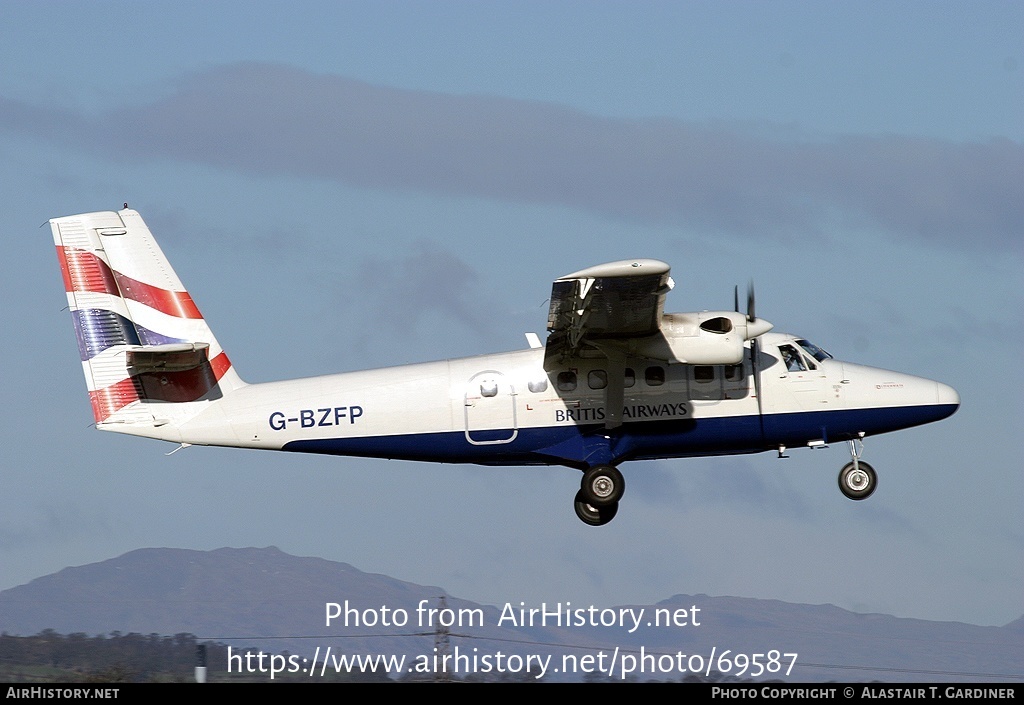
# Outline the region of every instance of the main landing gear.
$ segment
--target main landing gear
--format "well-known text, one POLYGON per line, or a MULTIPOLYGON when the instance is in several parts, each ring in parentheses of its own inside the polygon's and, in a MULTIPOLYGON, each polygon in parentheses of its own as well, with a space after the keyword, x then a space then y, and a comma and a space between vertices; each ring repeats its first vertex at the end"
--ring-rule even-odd
POLYGON ((584 523, 594 526, 604 525, 611 521, 617 513, 619 501, 623 495, 625 487, 624 477, 616 467, 609 465, 597 465, 586 470, 581 481, 581 488, 577 493, 574 500, 575 513, 584 523))
POLYGON ((868 463, 860 461, 860 456, 863 450, 863 442, 859 439, 849 441, 851 457, 852 461, 843 467, 839 474, 838 482, 841 492, 848 498, 854 500, 863 500, 870 496, 875 490, 877 486, 877 476, 874 470, 868 463))

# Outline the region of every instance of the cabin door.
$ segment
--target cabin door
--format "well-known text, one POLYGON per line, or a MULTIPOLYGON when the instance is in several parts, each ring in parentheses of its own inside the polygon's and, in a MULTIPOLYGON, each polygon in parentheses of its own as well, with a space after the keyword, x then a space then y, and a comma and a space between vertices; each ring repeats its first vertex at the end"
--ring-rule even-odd
POLYGON ((493 370, 486 370, 478 373, 471 377, 467 385, 464 402, 466 431, 465 435, 468 442, 477 445, 508 443, 517 437, 516 390, 503 373, 493 370))

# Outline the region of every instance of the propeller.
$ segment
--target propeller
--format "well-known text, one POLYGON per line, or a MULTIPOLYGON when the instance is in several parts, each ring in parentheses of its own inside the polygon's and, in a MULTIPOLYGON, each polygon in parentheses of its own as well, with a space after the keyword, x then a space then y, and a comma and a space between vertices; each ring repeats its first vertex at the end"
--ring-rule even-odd
MULTIPOLYGON (((760 348, 758 337, 773 327, 769 322, 757 319, 755 304, 755 291, 752 279, 747 286, 747 338, 750 342, 750 358, 755 396, 757 400, 759 418, 763 419, 762 395, 759 362, 760 348)), ((738 284, 734 288, 734 310, 739 314, 738 284)))
MULTIPOLYGON (((752 340, 772 329, 773 325, 770 322, 756 317, 754 285, 751 279, 747 289, 747 309, 746 316, 747 322, 745 336, 746 340, 752 340)), ((739 312, 738 301, 738 285, 734 289, 734 308, 737 313, 739 312)))
POLYGON ((759 418, 762 413, 762 400, 761 387, 760 370, 758 365, 760 353, 759 347, 759 341, 755 338, 750 341, 750 354, 752 374, 754 386, 754 390, 757 402, 759 418))

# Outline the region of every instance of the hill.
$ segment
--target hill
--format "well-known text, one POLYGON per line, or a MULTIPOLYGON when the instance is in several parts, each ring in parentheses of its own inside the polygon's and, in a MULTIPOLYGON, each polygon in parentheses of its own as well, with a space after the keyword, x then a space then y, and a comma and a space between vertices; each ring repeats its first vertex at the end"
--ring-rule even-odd
POLYGON ((325 653, 406 656, 403 673, 421 661, 430 670, 440 621, 449 625, 448 654, 460 654, 459 668, 480 673, 543 671, 547 680, 593 678, 613 665, 616 679, 632 664, 634 674, 679 680, 695 670, 750 676, 757 667, 750 656, 778 651, 778 657, 761 656, 758 663, 772 671, 761 676, 796 681, 840 680, 931 681, 1020 681, 1024 676, 1024 618, 1001 628, 901 618, 879 614, 858 614, 830 605, 806 605, 748 598, 678 594, 654 605, 591 606, 560 603, 482 605, 447 595, 442 587, 418 585, 319 558, 292 556, 272 547, 198 551, 166 548, 140 549, 100 563, 68 568, 0 593, 0 632, 30 636, 48 628, 63 633, 108 634, 112 632, 171 635, 182 634, 270 652, 322 658, 325 653), (328 626, 327 611, 337 614, 328 626))

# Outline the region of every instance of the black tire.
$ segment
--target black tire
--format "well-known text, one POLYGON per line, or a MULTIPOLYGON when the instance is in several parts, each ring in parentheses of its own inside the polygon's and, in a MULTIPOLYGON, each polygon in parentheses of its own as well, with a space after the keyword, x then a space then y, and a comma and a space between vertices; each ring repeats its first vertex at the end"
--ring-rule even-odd
POLYGON ((858 461, 858 471, 855 471, 855 466, 853 462, 849 463, 843 467, 839 474, 838 482, 841 492, 848 498, 852 500, 863 500, 870 496, 875 490, 877 486, 877 476, 873 468, 865 462, 858 461))
POLYGON ((587 504, 597 507, 614 505, 618 503, 624 494, 625 486, 624 478, 616 467, 609 465, 597 465, 584 472, 581 482, 581 489, 587 504))
POLYGON ((618 508, 618 503, 596 507, 587 502, 581 489, 576 495, 574 502, 574 508, 577 515, 583 522, 591 526, 601 526, 610 522, 616 515, 618 508))

